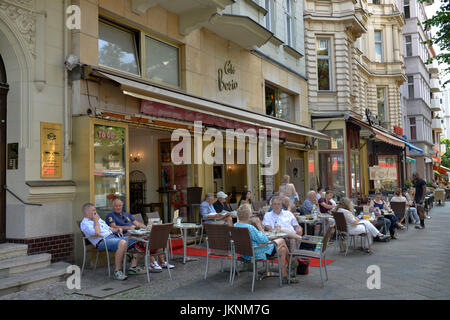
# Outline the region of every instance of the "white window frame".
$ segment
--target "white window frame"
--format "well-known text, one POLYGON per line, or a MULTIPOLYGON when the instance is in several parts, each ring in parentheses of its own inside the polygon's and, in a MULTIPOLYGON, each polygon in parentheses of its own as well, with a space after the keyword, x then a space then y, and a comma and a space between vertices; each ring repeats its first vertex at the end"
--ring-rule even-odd
POLYGON ((333 77, 332 68, 333 64, 332 63, 332 42, 331 38, 327 37, 317 37, 316 40, 316 52, 317 60, 321 59, 322 60, 328 60, 329 72, 329 89, 327 90, 323 90, 319 89, 319 77, 317 67, 318 69, 318 62, 317 65, 316 71, 317 73, 317 78, 318 84, 317 82, 318 88, 317 86, 318 91, 325 92, 332 91, 333 89, 333 80, 332 75, 333 77), (322 55, 318 55, 317 52, 318 42, 321 40, 326 40, 328 43, 328 55, 326 56, 322 55))
POLYGON ((407 84, 408 88, 408 99, 413 99, 415 98, 414 83, 414 76, 408 76, 408 80, 407 84), (412 87, 412 97, 410 94, 410 87, 412 87), (412 77, 412 82, 409 82, 409 78, 410 80, 412 77))
POLYGON ((412 52, 412 36, 410 35, 406 35, 405 38, 405 56, 408 57, 412 56, 413 55, 412 52), (408 56, 408 44, 410 47, 410 53, 408 56), (409 36, 409 41, 407 41, 407 39, 409 36))
POLYGON ((288 46, 293 47, 293 38, 294 34, 293 25, 292 1, 293 0, 284 0, 285 20, 286 43, 288 46))
POLYGON ((264 8, 265 8, 267 12, 265 16, 264 17, 264 24, 267 30, 272 31, 272 0, 263 0, 264 8))
POLYGON ((381 29, 379 30, 374 30, 374 34, 375 52, 375 61, 378 62, 383 62, 383 33, 381 29), (380 45, 381 49, 381 57, 378 61, 377 56, 377 45, 380 45), (377 33, 379 31, 381 40, 377 41, 375 36, 377 33))

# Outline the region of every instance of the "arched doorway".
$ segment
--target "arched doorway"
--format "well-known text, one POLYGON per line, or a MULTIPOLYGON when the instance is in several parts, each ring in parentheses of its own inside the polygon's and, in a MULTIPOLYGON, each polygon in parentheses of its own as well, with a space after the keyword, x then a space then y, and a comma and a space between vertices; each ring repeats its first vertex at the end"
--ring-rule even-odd
POLYGON ((0 56, 0 243, 6 242, 6 190, 3 188, 6 184, 6 154, 7 136, 6 138, 7 130, 6 112, 7 102, 7 95, 9 88, 7 81, 6 72, 2 57, 0 56))

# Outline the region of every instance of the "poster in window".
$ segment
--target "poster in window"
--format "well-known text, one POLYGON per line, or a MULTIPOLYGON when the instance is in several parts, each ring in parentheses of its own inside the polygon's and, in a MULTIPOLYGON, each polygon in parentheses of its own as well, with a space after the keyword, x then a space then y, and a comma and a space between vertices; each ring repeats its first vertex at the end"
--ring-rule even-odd
POLYGON ((53 123, 41 122, 40 125, 41 151, 41 178, 62 178, 62 125, 57 123, 53 123))

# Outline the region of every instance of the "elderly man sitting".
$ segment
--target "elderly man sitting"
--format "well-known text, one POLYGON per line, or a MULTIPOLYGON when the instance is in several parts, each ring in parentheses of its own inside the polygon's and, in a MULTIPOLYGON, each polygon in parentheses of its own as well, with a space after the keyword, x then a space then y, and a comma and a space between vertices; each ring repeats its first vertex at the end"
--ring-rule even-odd
MULTIPOLYGON (((81 208, 85 218, 81 222, 80 226, 81 230, 86 237, 95 237, 88 240, 97 248, 103 250, 107 247, 109 251, 115 251, 115 269, 113 278, 116 280, 124 280, 128 277, 121 272, 123 258, 127 250, 127 242, 129 247, 130 246, 134 245, 135 241, 131 238, 130 241, 125 237, 118 235, 122 233, 123 229, 119 227, 117 228, 110 228, 105 221, 101 219, 97 213, 94 205, 90 203, 87 203, 81 208), (119 234, 114 234, 113 232, 117 232, 119 234), (105 237, 104 241, 101 237, 105 237)), ((130 265, 135 268, 137 264, 137 260, 135 258, 130 265)))
POLYGON ((308 192, 307 197, 304 202, 302 207, 302 211, 303 215, 307 215, 315 213, 314 212, 314 207, 317 211, 319 206, 318 201, 316 197, 316 192, 312 190, 308 192))
POLYGON ((232 218, 230 214, 231 213, 229 213, 222 215, 221 213, 217 213, 213 206, 214 198, 214 194, 210 193, 207 193, 205 199, 201 204, 200 207, 200 213, 204 222, 207 223, 218 223, 222 224, 226 223, 231 226, 233 226, 232 218))
POLYGON ((272 200, 273 211, 267 212, 264 217, 262 224, 263 224, 265 230, 270 231, 275 229, 279 229, 283 232, 287 233, 289 239, 294 241, 290 243, 290 247, 293 248, 293 242, 295 243, 295 240, 302 240, 303 229, 299 225, 294 215, 290 212, 282 209, 282 203, 280 197, 274 197, 272 200))

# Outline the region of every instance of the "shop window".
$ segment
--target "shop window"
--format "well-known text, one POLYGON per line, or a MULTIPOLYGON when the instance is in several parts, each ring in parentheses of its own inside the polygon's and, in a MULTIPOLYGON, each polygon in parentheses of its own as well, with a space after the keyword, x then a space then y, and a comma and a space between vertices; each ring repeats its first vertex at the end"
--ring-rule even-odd
POLYGON ((331 140, 325 140, 319 139, 319 150, 342 150, 344 147, 344 142, 343 129, 336 129, 332 130, 321 130, 321 132, 331 137, 331 140))
POLYGON ((378 118, 382 121, 380 122, 385 122, 387 121, 386 116, 386 105, 385 88, 377 88, 377 102, 378 118))
POLYGON ((333 189, 338 196, 345 196, 345 172, 344 155, 343 153, 319 152, 319 169, 320 185, 327 189, 333 189))
POLYGON ((378 164, 380 172, 379 174, 381 177, 380 182, 381 186, 375 186, 376 189, 379 189, 393 191, 399 187, 398 174, 397 155, 378 155, 378 164))
POLYGON ((382 35, 382 31, 380 30, 375 30, 374 34, 375 42, 375 61, 378 62, 383 62, 383 50, 382 35))
POLYGON ((405 36, 406 55, 407 57, 412 56, 412 40, 411 36, 405 36))
POLYGON ((112 212, 112 204, 115 199, 119 199, 123 201, 124 205, 126 204, 126 163, 125 150, 126 132, 125 128, 100 125, 94 125, 94 175, 95 205, 101 217, 104 218, 108 212, 112 212))
POLYGON ((295 117, 295 105, 294 96, 282 91, 278 88, 267 85, 265 87, 266 113, 268 115, 287 120, 294 121, 295 117))
POLYGON ((318 67, 317 71, 318 75, 318 89, 327 91, 331 90, 331 72, 330 43, 330 39, 317 39, 317 63, 318 67))
POLYGON ((176 86, 180 86, 179 71, 179 48, 153 38, 146 36, 145 39, 146 50, 145 65, 146 67, 145 76, 150 79, 170 84, 176 86))
POLYGON ((130 30, 117 26, 105 21, 99 21, 99 38, 98 43, 99 59, 99 64, 133 74, 140 75, 138 54, 136 41, 137 35, 136 33, 130 30))

